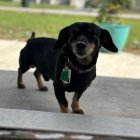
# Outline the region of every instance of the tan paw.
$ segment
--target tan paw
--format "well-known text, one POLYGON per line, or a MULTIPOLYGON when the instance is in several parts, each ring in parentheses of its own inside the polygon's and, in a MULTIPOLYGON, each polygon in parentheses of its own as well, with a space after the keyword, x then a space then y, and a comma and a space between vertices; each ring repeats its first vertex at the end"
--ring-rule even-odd
POLYGON ((18 84, 18 88, 23 89, 26 87, 24 84, 18 84))
POLYGON ((48 88, 46 86, 44 86, 38 89, 41 91, 48 91, 48 88))
POLYGON ((84 114, 84 111, 81 109, 76 109, 78 110, 74 110, 73 113, 76 114, 84 114))

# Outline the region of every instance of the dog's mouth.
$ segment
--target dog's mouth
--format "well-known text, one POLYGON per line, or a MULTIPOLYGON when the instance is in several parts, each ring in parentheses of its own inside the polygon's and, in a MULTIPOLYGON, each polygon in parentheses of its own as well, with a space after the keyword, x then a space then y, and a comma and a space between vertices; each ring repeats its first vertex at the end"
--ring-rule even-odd
POLYGON ((80 58, 84 58, 88 56, 88 54, 83 51, 77 51, 76 50, 75 55, 80 58))
POLYGON ((75 55, 79 58, 84 58, 88 56, 93 52, 95 47, 94 44, 91 44, 87 42, 81 41, 76 42, 72 43, 72 50, 75 55))

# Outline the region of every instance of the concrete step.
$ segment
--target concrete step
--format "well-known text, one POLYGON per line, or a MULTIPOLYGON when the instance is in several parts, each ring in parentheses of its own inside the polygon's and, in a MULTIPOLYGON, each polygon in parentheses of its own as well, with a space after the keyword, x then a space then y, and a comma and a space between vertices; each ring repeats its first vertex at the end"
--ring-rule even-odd
MULTIPOLYGON (((80 105, 83 110, 84 110, 85 114, 96 116, 104 116, 119 117, 136 118, 140 119, 140 80, 138 79, 119 78, 103 77, 97 77, 93 82, 91 86, 87 89, 80 99, 80 105)), ((17 79, 17 71, 4 71, 0 70, 0 108, 20 109, 27 110, 43 111, 52 112, 59 112, 59 106, 54 94, 53 84, 52 81, 46 82, 45 81, 45 85, 49 88, 49 92, 44 92, 38 91, 36 81, 32 72, 28 72, 24 75, 23 79, 25 84, 26 84, 26 89, 17 89, 16 81, 17 79)), ((71 112, 71 108, 70 106, 72 101, 73 93, 66 93, 67 98, 69 103, 69 108, 71 112)))
POLYGON ((57 113, 38 111, 21 110, 13 109, 2 109, 1 107, 0 112, 0 128, 5 130, 2 134, 1 130, 0 136, 7 130, 7 134, 9 135, 8 130, 16 130, 17 137, 20 137, 20 134, 24 135, 24 137, 30 134, 30 135, 38 137, 36 136, 42 135, 42 139, 44 135, 44 138, 51 134, 53 137, 56 136, 56 138, 62 137, 63 138, 68 134, 74 137, 79 136, 79 139, 82 140, 82 136, 85 140, 88 139, 99 140, 104 137, 113 138, 115 138, 111 140, 129 139, 133 140, 138 139, 140 139, 140 120, 138 119, 127 118, 113 117, 104 117, 83 115, 69 114, 57 113), (22 129, 22 134, 17 132, 21 132, 22 129))
MULTIPOLYGON (((76 115, 71 113, 67 114, 57 113, 59 110, 58 104, 55 97, 52 82, 47 82, 47 86, 49 87, 49 92, 39 92, 37 88, 33 74, 29 72, 25 75, 24 80, 27 86, 27 88, 23 90, 20 90, 16 88, 17 71, 6 71, 0 70, 0 139, 7 138, 30 139, 54 139, 55 136, 57 140, 58 139, 66 139, 83 140, 91 140, 89 139, 98 140, 131 140, 135 139, 140 140, 140 99, 140 93, 139 95, 140 87, 140 80, 138 79, 100 77, 98 77, 96 79, 88 90, 84 94, 80 100, 81 105, 85 111, 87 115, 76 115), (47 138, 51 135, 54 138, 47 138)), ((66 95, 72 95, 71 93, 66 95)))

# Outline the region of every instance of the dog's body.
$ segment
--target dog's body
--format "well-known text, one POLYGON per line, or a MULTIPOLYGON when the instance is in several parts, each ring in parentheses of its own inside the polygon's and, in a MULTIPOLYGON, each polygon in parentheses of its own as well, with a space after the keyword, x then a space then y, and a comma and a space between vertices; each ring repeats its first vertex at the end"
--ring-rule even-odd
POLYGON ((35 76, 37 80, 38 86, 40 90, 47 90, 47 87, 44 86, 41 80, 41 73, 46 82, 51 78, 54 82, 54 86, 55 94, 60 106, 61 112, 68 112, 68 103, 65 96, 65 91, 71 92, 75 92, 72 103, 72 109, 74 113, 78 113, 83 114, 83 110, 79 106, 79 99, 84 91, 88 88, 96 76, 96 64, 100 47, 102 45, 107 49, 114 52, 117 52, 117 48, 112 41, 111 37, 108 31, 102 29, 96 25, 91 23, 87 23, 83 22, 84 23, 75 23, 61 30, 58 39, 48 38, 34 38, 34 33, 31 38, 28 40, 27 44, 21 51, 19 62, 18 79, 17 83, 19 88, 24 88, 25 86, 22 80, 22 74, 26 72, 32 66, 36 67, 35 76), (66 68, 69 76, 68 82, 61 79, 62 72, 66 70, 66 68))

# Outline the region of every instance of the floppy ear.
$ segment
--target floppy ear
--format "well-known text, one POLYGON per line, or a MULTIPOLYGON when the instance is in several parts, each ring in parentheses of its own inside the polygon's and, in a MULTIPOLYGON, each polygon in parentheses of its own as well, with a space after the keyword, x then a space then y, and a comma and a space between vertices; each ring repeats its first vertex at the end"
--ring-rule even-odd
POLYGON ((113 42, 112 38, 110 34, 107 30, 103 29, 101 29, 101 45, 106 49, 112 52, 118 52, 118 50, 114 43, 113 42))
POLYGON ((59 32, 58 41, 57 39, 55 46, 54 44, 54 49, 58 49, 62 47, 63 47, 64 44, 67 43, 68 39, 68 36, 69 32, 68 34, 69 26, 68 26, 64 28, 59 32))

